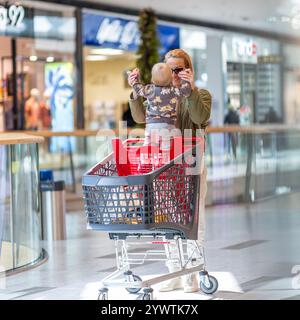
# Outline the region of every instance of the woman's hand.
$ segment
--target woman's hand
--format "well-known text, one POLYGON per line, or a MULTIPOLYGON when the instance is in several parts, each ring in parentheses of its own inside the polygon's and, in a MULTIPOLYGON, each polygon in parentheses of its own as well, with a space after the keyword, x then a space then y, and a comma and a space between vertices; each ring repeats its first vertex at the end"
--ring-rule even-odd
POLYGON ((180 72, 179 71, 178 77, 179 75, 180 79, 184 80, 190 83, 192 91, 193 89, 194 91, 195 85, 194 74, 192 70, 190 69, 186 69, 184 70, 180 72))

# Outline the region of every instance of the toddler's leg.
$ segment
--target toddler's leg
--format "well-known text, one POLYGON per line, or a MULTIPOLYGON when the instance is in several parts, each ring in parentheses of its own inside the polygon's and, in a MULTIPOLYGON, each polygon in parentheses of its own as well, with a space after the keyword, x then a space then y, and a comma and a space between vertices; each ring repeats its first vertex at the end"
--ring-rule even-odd
POLYGON ((145 130, 145 141, 144 145, 151 145, 158 146, 159 144, 159 127, 154 123, 149 123, 151 124, 147 124, 145 130))

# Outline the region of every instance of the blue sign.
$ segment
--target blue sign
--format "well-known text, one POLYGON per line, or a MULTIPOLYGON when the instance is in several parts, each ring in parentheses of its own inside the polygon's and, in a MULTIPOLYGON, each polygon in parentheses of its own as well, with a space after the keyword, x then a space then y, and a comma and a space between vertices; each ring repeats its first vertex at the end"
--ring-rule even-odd
MULTIPOLYGON (((120 49, 128 51, 137 51, 140 37, 137 21, 120 18, 112 17, 89 13, 83 13, 82 22, 83 20, 83 44, 90 46, 98 46, 117 49, 120 49)), ((171 26, 161 25, 157 25, 157 33, 161 46, 159 52, 162 56, 171 49, 179 48, 179 28, 171 26)))
POLYGON ((161 45, 159 52, 160 55, 164 55, 169 51, 171 50, 180 48, 180 43, 179 41, 180 37, 179 32, 179 28, 170 26, 162 25, 158 25, 157 31, 158 33, 158 37, 160 41, 161 45))

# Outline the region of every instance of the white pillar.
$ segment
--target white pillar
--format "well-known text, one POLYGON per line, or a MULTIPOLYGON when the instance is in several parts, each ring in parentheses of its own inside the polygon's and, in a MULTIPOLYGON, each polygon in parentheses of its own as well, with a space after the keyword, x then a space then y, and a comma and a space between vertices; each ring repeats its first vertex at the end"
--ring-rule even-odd
POLYGON ((222 41, 222 37, 217 35, 207 35, 207 64, 208 88, 212 96, 213 101, 212 106, 211 121, 213 126, 223 125, 224 116, 225 88, 225 78, 226 66, 223 58, 222 41))

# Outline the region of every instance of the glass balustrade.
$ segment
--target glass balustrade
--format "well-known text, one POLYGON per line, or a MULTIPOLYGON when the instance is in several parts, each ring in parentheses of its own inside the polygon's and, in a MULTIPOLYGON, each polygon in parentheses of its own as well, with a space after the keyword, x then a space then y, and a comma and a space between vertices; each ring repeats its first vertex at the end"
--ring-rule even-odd
MULTIPOLYGON (((222 132, 209 129, 206 138, 206 147, 205 158, 208 169, 208 185, 207 204, 221 204, 241 202, 252 202, 272 196, 300 189, 300 130, 254 129, 234 132, 222 132)), ((69 144, 72 148, 61 147, 51 151, 50 145, 43 144, 40 153, 40 168, 50 168, 54 170, 55 178, 65 180, 70 191, 80 190, 81 177, 85 172, 111 152, 111 136, 99 135, 94 135, 88 136, 81 136, 65 137, 65 141, 70 139, 69 144)))
POLYGON ((0 144, 0 263, 1 271, 10 271, 22 267, 34 264, 43 258, 43 251, 41 245, 41 218, 39 188, 38 169, 38 145, 34 143, 20 144, 0 144))

